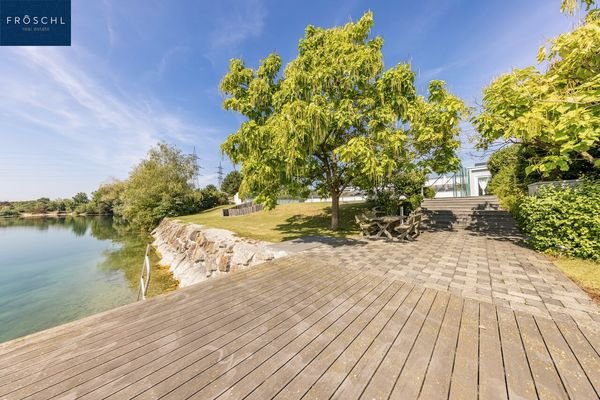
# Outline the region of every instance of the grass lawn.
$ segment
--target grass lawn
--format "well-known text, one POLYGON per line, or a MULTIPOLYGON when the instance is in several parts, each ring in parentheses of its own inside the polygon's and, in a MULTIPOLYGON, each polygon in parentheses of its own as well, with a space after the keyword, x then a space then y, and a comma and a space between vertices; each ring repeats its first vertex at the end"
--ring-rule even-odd
POLYGON ((234 232, 240 236, 272 242, 279 242, 312 235, 344 237, 359 233, 358 227, 355 222, 354 215, 365 210, 366 206, 364 203, 348 203, 340 205, 340 229, 336 231, 330 231, 331 209, 330 203, 296 203, 292 204, 282 204, 269 211, 263 211, 244 216, 222 217, 222 206, 196 214, 176 218, 184 222, 194 223, 212 227, 226 229, 234 232))
POLYGON ((554 264, 558 266, 567 276, 585 290, 596 302, 600 303, 600 264, 587 260, 564 258, 553 258, 554 264))

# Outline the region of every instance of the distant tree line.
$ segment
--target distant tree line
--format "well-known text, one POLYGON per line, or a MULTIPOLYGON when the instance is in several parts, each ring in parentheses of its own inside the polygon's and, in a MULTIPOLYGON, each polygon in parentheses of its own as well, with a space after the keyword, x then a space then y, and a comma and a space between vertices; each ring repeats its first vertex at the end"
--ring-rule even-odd
POLYGON ((117 215, 132 225, 149 231, 165 217, 173 217, 196 212, 229 203, 227 194, 218 190, 213 184, 200 189, 195 189, 192 183, 198 167, 193 156, 184 154, 174 146, 164 143, 160 143, 149 151, 147 157, 135 166, 126 180, 116 180, 102 185, 88 197, 86 193, 81 192, 69 199, 54 199, 44 198, 28 201, 0 202, 0 217, 10 217, 28 213, 35 214, 61 213, 95 215, 117 215))
MULTIPOLYGON (((90 202, 86 193, 81 192, 70 198, 64 199, 60 198, 52 200, 46 197, 43 197, 36 200, 16 201, 9 202, 5 201, 0 203, 0 217, 16 216, 24 214, 73 213, 85 213, 89 212, 87 207, 90 202)), ((94 211, 94 215, 101 212, 94 211)))

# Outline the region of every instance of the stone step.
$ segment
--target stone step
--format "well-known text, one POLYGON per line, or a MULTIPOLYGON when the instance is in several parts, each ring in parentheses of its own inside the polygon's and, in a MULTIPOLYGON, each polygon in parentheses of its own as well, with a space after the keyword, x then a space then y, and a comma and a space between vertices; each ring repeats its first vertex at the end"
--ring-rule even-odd
POLYGON ((469 216, 492 217, 505 217, 512 218, 512 215, 506 211, 502 210, 472 210, 466 209, 440 210, 424 209, 422 214, 431 215, 439 215, 443 216, 445 215, 452 216, 450 215, 461 216, 469 216))
POLYGON ((427 199, 423 201, 423 205, 449 205, 447 206, 456 205, 475 205, 484 204, 499 205, 499 202, 496 200, 452 200, 438 199, 440 200, 434 199, 427 199))
POLYGON ((440 229, 465 229, 477 231, 484 231, 490 233, 503 233, 520 234, 520 230, 516 224, 504 223, 474 222, 467 222, 455 221, 451 222, 447 221, 446 222, 440 221, 423 221, 423 228, 440 229))
POLYGON ((515 228, 517 225, 515 221, 510 214, 498 213, 498 215, 475 215, 437 214, 425 214, 423 220, 431 224, 482 224, 490 226, 505 227, 515 228))
POLYGON ((474 231, 484 232, 487 234, 519 234, 519 230, 515 221, 510 213, 502 209, 496 197, 494 196, 483 196, 479 197, 448 198, 426 199, 422 204, 423 212, 424 216, 423 221, 425 226, 434 229, 466 229, 474 231))
POLYGON ((497 197, 493 196, 475 196, 471 197, 452 197, 432 198, 424 199, 425 202, 498 202, 497 197))
POLYGON ((447 206, 444 207, 440 206, 422 206, 422 210, 433 211, 448 211, 467 212, 490 211, 506 211, 498 206, 492 206, 480 207, 482 206, 475 207, 455 206, 457 207, 447 206))

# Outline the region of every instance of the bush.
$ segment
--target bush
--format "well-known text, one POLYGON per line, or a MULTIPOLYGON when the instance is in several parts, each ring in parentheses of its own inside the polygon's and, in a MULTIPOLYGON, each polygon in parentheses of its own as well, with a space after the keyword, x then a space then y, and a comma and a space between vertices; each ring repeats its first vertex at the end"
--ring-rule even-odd
POLYGON ((499 150, 493 154, 488 161, 488 167, 492 175, 492 177, 488 185, 489 192, 497 196, 503 208, 509 210, 513 215, 517 215, 518 211, 517 209, 521 199, 526 193, 527 188, 525 176, 526 160, 520 145, 512 145, 499 150))
POLYGON ((0 217, 14 217, 19 215, 19 212, 15 210, 9 206, 4 206, 0 207, 0 217))
POLYGON ((539 190, 536 196, 523 197, 518 209, 518 221, 523 231, 530 235, 530 244, 534 249, 556 254, 561 253, 575 257, 600 260, 600 181, 585 180, 580 186, 572 188, 562 188, 550 186, 544 187, 539 190))
POLYGON ((435 198, 436 194, 436 192, 434 188, 429 186, 423 189, 423 192, 424 198, 429 199, 435 198))
POLYGON ((213 185, 209 185, 204 188, 196 192, 194 201, 195 205, 198 210, 204 210, 213 208, 218 206, 227 204, 229 203, 228 198, 226 193, 220 191, 213 185))
MULTIPOLYGON (((383 182, 381 186, 377 186, 367 192, 370 204, 383 208, 386 214, 391 215, 398 215, 400 211, 400 207, 404 207, 404 213, 407 214, 419 206, 423 200, 423 196, 421 194, 421 190, 426 180, 426 176, 423 172, 415 171, 404 171, 396 174, 392 177, 383 182)), ((429 191, 424 191, 424 194, 431 195, 429 191)))

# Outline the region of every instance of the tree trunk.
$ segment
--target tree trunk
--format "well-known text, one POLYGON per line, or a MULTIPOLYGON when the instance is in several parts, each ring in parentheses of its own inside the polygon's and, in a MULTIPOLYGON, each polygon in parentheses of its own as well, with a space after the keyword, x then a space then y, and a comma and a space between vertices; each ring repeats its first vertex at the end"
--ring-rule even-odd
POLYGON ((331 229, 334 230, 334 231, 338 229, 339 223, 339 199, 340 195, 336 192, 335 191, 331 193, 332 201, 332 208, 331 229))

